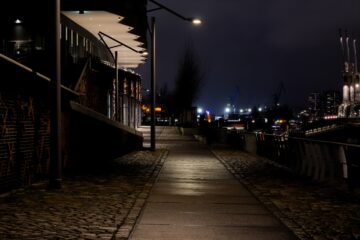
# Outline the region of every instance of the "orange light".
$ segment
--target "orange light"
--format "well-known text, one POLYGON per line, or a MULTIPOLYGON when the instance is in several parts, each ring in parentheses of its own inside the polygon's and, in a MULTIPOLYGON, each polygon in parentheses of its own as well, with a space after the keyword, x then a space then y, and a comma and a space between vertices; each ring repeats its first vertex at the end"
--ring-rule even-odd
POLYGON ((143 109, 141 110, 147 113, 151 112, 150 111, 150 107, 146 105, 142 105, 141 109, 143 109))
POLYGON ((161 107, 157 107, 154 109, 156 110, 154 111, 158 113, 162 111, 161 107))

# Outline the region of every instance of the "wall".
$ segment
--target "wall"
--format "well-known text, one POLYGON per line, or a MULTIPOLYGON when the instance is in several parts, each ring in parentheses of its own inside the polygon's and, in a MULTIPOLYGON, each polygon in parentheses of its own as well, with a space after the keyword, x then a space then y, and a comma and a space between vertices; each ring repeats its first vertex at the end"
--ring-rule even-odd
MULTIPOLYGON (((0 192, 6 191, 12 188, 30 184, 47 178, 48 168, 50 156, 50 118, 47 93, 44 90, 44 86, 31 75, 23 75, 19 69, 17 75, 22 79, 17 81, 8 77, 0 82, 0 192), (4 85, 7 79, 11 84, 4 85)), ((9 67, 9 66, 1 64, 0 67, 9 67)))
MULTIPOLYGON (((0 82, 0 193, 6 191, 48 179, 50 156, 50 83, 48 79, 41 77, 30 69, 6 60, 1 55, 0 60, 0 68, 4 76, 0 82)), ((89 166, 100 167, 107 161, 133 150, 141 149, 143 139, 142 134, 131 128, 108 118, 106 115, 90 109, 72 101, 78 101, 78 94, 62 86, 62 155, 63 159, 62 164, 63 169, 70 172, 74 170, 85 169, 89 166)))
POLYGON ((75 102, 71 102, 71 108, 70 121, 71 121, 69 138, 70 152, 70 161, 69 170, 71 171, 80 172, 84 170, 93 170, 102 166, 117 157, 129 152, 142 148, 143 140, 142 134, 136 130, 111 120, 105 116, 94 111, 75 102))

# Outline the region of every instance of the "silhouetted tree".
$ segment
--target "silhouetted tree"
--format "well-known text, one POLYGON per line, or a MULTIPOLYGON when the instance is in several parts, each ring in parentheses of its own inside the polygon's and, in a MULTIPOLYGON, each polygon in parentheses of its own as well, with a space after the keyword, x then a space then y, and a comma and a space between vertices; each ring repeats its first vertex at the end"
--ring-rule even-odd
POLYGON ((157 100, 158 104, 163 108, 163 110, 167 113, 165 114, 170 116, 172 114, 173 102, 173 94, 168 89, 167 83, 164 83, 161 87, 160 89, 158 101, 157 100))
POLYGON ((181 57, 179 62, 179 66, 177 74, 175 81, 174 98, 175 109, 177 110, 177 113, 190 109, 197 98, 200 92, 201 84, 204 77, 204 73, 202 72, 199 60, 195 53, 194 49, 190 46, 188 46, 181 57))

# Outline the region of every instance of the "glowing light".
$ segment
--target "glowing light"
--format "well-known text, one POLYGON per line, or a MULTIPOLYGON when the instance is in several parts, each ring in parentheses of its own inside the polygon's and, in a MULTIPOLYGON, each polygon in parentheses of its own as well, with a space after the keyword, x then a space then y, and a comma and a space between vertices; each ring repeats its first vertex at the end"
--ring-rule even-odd
POLYGON ((359 88, 359 84, 356 84, 355 87, 358 88, 359 88))
POLYGON ((245 111, 242 109, 240 109, 240 113, 243 113, 245 111))
POLYGON ((262 112, 263 109, 260 107, 258 109, 259 112, 262 112))
POLYGON ((230 113, 231 109, 227 107, 226 109, 225 107, 225 113, 230 113))
POLYGON ((198 109, 197 107, 197 113, 202 114, 203 113, 203 109, 199 107, 198 109))
POLYGON ((154 109, 156 110, 154 111, 158 113, 162 111, 161 107, 157 107, 154 109))
POLYGON ((345 101, 349 101, 349 92, 350 94, 349 86, 345 85, 343 87, 343 100, 345 101))
POLYGON ((192 19, 192 23, 195 25, 201 25, 202 23, 203 22, 199 19, 197 18, 193 18, 195 19, 192 19))
POLYGON ((211 123, 211 118, 210 111, 206 110, 207 122, 210 123, 211 123))
POLYGON ((248 112, 252 112, 252 109, 250 108, 249 107, 248 112))
POLYGON ((19 19, 16 19, 15 22, 15 24, 21 24, 23 22, 19 19))

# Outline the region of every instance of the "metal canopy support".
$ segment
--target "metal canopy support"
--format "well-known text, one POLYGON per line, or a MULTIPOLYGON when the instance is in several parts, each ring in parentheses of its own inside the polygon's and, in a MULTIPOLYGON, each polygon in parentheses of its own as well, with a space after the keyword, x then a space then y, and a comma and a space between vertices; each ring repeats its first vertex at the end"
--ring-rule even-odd
POLYGON ((119 46, 123 46, 137 53, 141 54, 144 52, 140 51, 139 51, 120 41, 100 31, 99 33, 98 33, 100 37, 104 43, 109 49, 114 48, 119 46), (118 43, 118 45, 112 46, 108 46, 108 45, 104 40, 104 36, 118 43))

